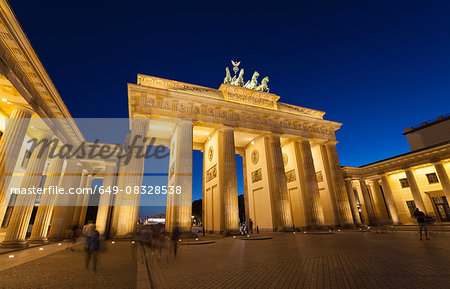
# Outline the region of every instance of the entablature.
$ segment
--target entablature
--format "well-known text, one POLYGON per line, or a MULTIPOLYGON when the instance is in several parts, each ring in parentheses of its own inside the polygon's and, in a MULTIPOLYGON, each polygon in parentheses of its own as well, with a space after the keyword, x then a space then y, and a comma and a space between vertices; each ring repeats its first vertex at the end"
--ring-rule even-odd
POLYGON ((226 101, 225 99, 218 99, 177 91, 139 85, 133 84, 128 84, 129 105, 130 117, 132 117, 136 114, 145 114, 151 116, 182 118, 189 118, 195 121, 215 125, 225 125, 281 134, 328 140, 335 140, 334 130, 338 130, 341 124, 319 118, 312 117, 302 114, 295 114, 279 110, 270 110, 265 108, 245 105, 238 103, 226 101))
POLYGON ((431 164, 437 161, 445 160, 450 158, 450 144, 446 144, 439 146, 427 149, 409 153, 360 167, 343 167, 342 170, 345 178, 358 178, 362 177, 367 178, 374 175, 380 175, 382 174, 422 165, 427 164, 431 164))

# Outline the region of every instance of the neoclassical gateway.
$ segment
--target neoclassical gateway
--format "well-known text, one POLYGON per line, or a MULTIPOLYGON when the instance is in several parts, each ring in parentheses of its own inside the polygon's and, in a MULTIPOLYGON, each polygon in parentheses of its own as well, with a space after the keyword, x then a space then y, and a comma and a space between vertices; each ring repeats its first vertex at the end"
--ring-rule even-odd
MULTIPOLYGON (((137 84, 128 84, 129 133, 122 151, 131 151, 130 143, 146 147, 152 138, 159 145, 170 149, 167 183, 169 187, 180 188, 179 193, 167 194, 166 225, 169 232, 175 227, 190 232, 192 204, 192 150, 201 150, 203 154, 203 222, 206 232, 235 233, 239 227, 236 154, 243 156, 245 207, 246 214, 261 231, 288 230, 295 228, 315 229, 327 226, 348 227, 364 224, 405 224, 413 221, 406 213, 404 201, 414 200, 415 205, 433 215, 447 209, 450 186, 448 178, 450 156, 448 143, 417 151, 396 161, 390 160, 360 168, 341 168, 337 154, 335 132, 342 124, 324 119, 324 112, 283 103, 278 95, 269 92, 267 76, 258 82, 259 73, 254 73, 251 79, 245 82, 243 69, 238 69, 239 63, 233 62, 234 78, 227 68, 225 79, 218 89, 138 74, 137 84), (428 178, 433 182, 430 197, 436 197, 434 207, 422 189, 419 174, 438 174, 428 178), (405 172, 408 185, 398 192, 395 186, 397 176, 402 177, 405 172)), ((11 194, 11 188, 69 189, 73 188, 93 190, 93 179, 102 180, 102 186, 119 188, 117 194, 101 194, 95 221, 100 234, 118 238, 132 237, 136 229, 141 195, 127 193, 127 188, 139 186, 143 183, 144 158, 134 157, 126 161, 116 152, 105 158, 100 157, 103 146, 98 147, 95 154, 68 158, 52 157, 52 149, 72 146, 88 150, 93 144, 86 141, 81 130, 70 114, 6 1, 0 1, 0 215, 2 246, 25 246, 32 242, 45 242, 64 238, 69 227, 85 225, 90 195, 11 194), (40 153, 30 148, 30 139, 59 141, 40 153)), ((414 204, 407 202, 407 209, 414 204)))

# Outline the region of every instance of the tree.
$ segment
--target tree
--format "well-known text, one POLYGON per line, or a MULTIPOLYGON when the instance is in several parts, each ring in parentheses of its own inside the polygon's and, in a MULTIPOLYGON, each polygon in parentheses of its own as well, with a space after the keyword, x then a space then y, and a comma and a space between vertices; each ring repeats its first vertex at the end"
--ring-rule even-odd
POLYGON ((198 221, 202 221, 202 199, 197 200, 193 201, 192 206, 192 214, 198 221))

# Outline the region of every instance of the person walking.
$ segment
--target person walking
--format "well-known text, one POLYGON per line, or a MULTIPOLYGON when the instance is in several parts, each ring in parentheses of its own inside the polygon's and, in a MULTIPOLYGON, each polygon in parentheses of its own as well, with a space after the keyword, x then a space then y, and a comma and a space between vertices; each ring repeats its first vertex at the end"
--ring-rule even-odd
POLYGON ((96 272, 98 261, 98 255, 100 248, 99 232, 95 229, 95 225, 93 225, 93 229, 92 232, 86 235, 86 266, 86 270, 88 270, 90 261, 92 256, 93 262, 93 271, 96 272))
POLYGON ((173 253, 175 258, 177 257, 178 241, 179 243, 180 232, 179 228, 175 226, 174 228, 173 226, 172 239, 173 253))
POLYGON ((430 240, 427 235, 428 229, 427 223, 425 219, 425 214, 417 208, 416 208, 414 213, 414 217, 416 218, 419 228, 420 238, 421 241, 422 239, 422 231, 426 232, 425 233, 426 240, 430 240))
POLYGON ((252 235, 253 233, 253 221, 250 217, 249 222, 249 231, 252 235))

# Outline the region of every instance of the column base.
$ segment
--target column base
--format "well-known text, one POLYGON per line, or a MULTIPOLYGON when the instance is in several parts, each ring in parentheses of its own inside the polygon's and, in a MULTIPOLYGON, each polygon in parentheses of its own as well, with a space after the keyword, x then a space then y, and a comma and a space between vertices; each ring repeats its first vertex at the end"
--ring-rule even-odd
POLYGON ((51 242, 59 242, 64 240, 64 237, 48 237, 48 241, 51 242))
POLYGON ((3 241, 0 246, 2 248, 25 248, 29 247, 29 243, 27 241, 23 240, 13 240, 11 241, 3 241))
POLYGON ((228 230, 223 232, 224 235, 227 236, 240 235, 240 231, 236 229, 237 230, 228 230))
POLYGON ((276 232, 292 232, 294 231, 294 227, 290 227, 291 226, 287 227, 279 227, 273 230, 276 232))
POLYGON ((116 235, 111 238, 113 239, 124 240, 130 240, 134 238, 134 234, 127 234, 125 235, 120 236, 116 235))
POLYGON ((352 224, 345 224, 343 225, 336 225, 336 228, 341 229, 353 229, 365 226, 362 224, 358 225, 352 224))
POLYGON ((27 241, 31 244, 48 244, 49 242, 49 240, 45 237, 43 238, 29 238, 27 241))

